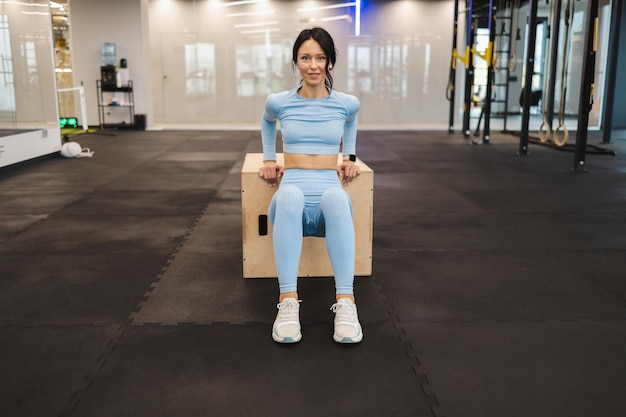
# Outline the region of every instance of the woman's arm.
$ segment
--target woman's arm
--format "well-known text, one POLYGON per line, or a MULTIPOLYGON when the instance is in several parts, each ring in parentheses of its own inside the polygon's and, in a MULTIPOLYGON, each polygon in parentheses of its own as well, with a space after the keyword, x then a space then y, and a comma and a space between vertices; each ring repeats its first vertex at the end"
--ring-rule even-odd
POLYGON ((263 153, 263 161, 264 165, 259 169, 259 176, 267 182, 272 188, 278 184, 278 180, 282 175, 284 169, 276 163, 276 153, 277 113, 273 105, 273 100, 274 96, 270 95, 266 100, 265 105, 265 109, 261 119, 261 130, 263 153))

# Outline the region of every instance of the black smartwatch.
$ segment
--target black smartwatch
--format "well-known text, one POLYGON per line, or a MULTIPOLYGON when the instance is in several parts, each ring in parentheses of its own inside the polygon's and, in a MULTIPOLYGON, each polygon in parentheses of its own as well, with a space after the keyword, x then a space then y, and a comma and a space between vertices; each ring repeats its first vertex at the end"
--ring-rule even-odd
POLYGON ((344 156, 344 160, 348 160, 354 162, 356 162, 356 155, 352 154, 344 156))

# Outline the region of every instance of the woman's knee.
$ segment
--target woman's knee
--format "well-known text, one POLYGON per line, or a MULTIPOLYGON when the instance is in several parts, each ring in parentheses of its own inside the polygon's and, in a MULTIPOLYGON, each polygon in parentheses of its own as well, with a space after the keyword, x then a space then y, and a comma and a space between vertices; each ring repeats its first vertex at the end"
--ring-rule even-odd
POLYGON ((278 189, 272 200, 272 211, 278 210, 283 211, 292 211, 301 213, 304 208, 305 202, 304 194, 298 187, 291 185, 286 185, 278 189))
POLYGON ((322 210, 335 209, 351 211, 351 201, 349 196, 346 191, 341 188, 337 187, 333 187, 326 190, 322 195, 321 199, 320 206, 322 210))
POLYGON ((293 185, 285 185, 277 190, 275 197, 278 203, 292 202, 297 203, 304 203, 304 195, 301 189, 293 185))

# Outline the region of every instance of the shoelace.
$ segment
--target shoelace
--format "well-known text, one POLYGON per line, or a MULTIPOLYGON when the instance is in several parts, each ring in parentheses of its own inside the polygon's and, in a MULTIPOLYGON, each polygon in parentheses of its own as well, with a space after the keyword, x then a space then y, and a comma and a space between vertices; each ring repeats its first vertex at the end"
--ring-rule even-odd
POLYGON ((339 303, 339 302, 332 305, 330 309, 332 311, 336 314, 336 320, 341 321, 347 322, 351 322, 355 323, 358 322, 356 306, 353 304, 339 303))
POLYGON ((278 309, 282 320, 297 320, 298 318, 299 304, 301 301, 288 300, 277 304, 278 309))

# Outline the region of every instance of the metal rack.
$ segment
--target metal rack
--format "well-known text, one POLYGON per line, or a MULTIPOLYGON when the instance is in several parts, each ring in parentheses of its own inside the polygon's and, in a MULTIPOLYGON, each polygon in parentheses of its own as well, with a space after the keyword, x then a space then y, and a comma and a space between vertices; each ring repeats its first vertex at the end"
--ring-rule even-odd
POLYGON ((99 121, 100 129, 112 129, 127 128, 131 129, 135 127, 134 95, 133 92, 133 82, 129 79, 128 85, 119 87, 103 84, 101 80, 97 80, 98 101, 99 113, 99 121))

